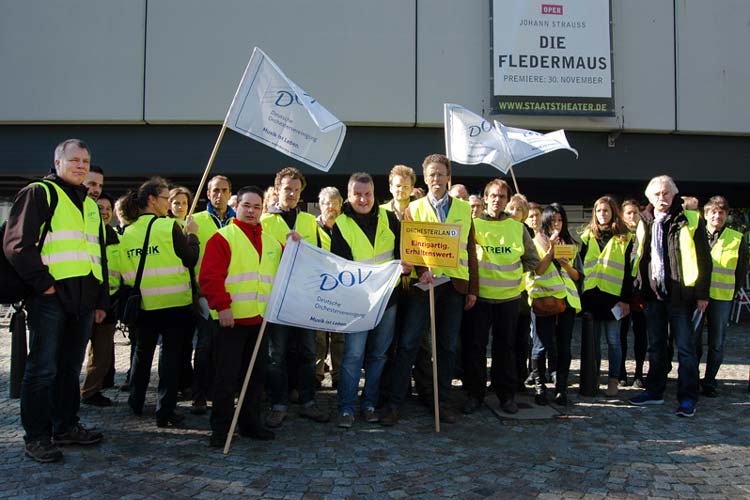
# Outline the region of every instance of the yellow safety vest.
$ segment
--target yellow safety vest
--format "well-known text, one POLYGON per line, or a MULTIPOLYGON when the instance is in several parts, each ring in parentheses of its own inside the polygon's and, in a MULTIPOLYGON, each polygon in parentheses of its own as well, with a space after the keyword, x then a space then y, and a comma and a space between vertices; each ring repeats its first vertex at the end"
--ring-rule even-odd
MULTIPOLYGON (((282 254, 281 244, 274 237, 261 233, 262 249, 262 256, 260 256, 241 228, 234 223, 219 230, 218 234, 226 240, 230 247, 231 257, 225 280, 225 288, 231 297, 231 311, 235 319, 250 318, 263 315, 266 309, 274 280, 282 254)), ((218 319, 218 312, 212 309, 210 313, 213 319, 218 319)))
MULTIPOLYGON (((433 274, 438 275, 442 274, 451 277, 469 281, 468 256, 468 239, 472 224, 471 209, 468 202, 456 198, 452 198, 450 208, 445 221, 446 224, 456 224, 461 226, 460 233, 459 266, 456 268, 432 268, 433 274)), ((425 196, 410 203, 409 210, 414 221, 438 223, 440 222, 427 196, 425 196)))
POLYGON ((587 245, 587 251, 584 257, 583 265, 584 277, 583 292, 596 288, 604 292, 619 297, 622 291, 626 260, 626 249, 632 237, 629 233, 624 241, 613 236, 601 251, 598 242, 593 236, 587 229, 581 236, 582 241, 587 245))
MULTIPOLYGON (((51 182, 57 192, 58 202, 50 223, 50 229, 45 238, 40 255, 42 263, 48 267, 49 274, 57 281, 69 278, 93 275, 99 282, 103 282, 102 255, 99 236, 104 230, 97 204, 87 196, 83 204, 83 212, 79 209, 61 187, 51 182)), ((50 202, 50 194, 48 184, 40 183, 46 191, 48 205, 50 202)), ((40 237, 43 229, 40 227, 40 237)))
MULTIPOLYGON (((188 305, 192 303, 192 289, 188 270, 174 251, 172 232, 176 220, 165 218, 158 218, 152 226, 147 249, 147 255, 141 284, 142 310, 157 310, 188 305)), ((126 228, 120 239, 120 269, 124 284, 130 287, 134 284, 148 224, 155 215, 147 214, 140 217, 126 228)))
POLYGON ((331 242, 331 238, 327 231, 321 227, 319 225, 317 229, 321 247, 326 250, 330 252, 331 242))
POLYGON ((115 244, 106 245, 106 251, 108 267, 108 275, 109 295, 112 296, 119 290, 121 282, 120 263, 119 243, 115 244))
MULTIPOLYGON (((697 281, 698 275, 698 269, 697 256, 693 237, 698 225, 699 213, 688 209, 683 212, 687 219, 688 223, 681 228, 678 236, 679 240, 680 254, 681 274, 684 286, 694 286, 697 281)), ((645 234, 645 224, 640 220, 636 231, 638 246, 632 272, 634 278, 637 274, 640 261, 643 254, 643 250, 645 234)))
POLYGON ((344 239, 350 246, 352 252, 353 260, 370 264, 379 264, 394 260, 395 240, 395 235, 390 229, 386 210, 382 208, 378 208, 378 221, 376 230, 375 245, 373 246, 367 236, 352 218, 344 214, 338 216, 335 223, 338 227, 344 239))
POLYGON ((494 221, 478 218, 474 219, 475 233, 477 244, 479 275, 479 297, 484 299, 501 300, 513 299, 520 296, 524 288, 521 258, 525 252, 523 237, 524 225, 509 217, 501 221, 494 221))
MULTIPOLYGON (((195 267, 195 277, 199 275, 201 265, 207 242, 219 229, 217 225, 216 218, 206 210, 197 213, 193 215, 193 219, 198 225, 198 230, 197 234, 200 249, 198 262, 195 267)), ((229 218, 228 225, 231 220, 233 218, 229 218)), ((180 224, 184 226, 184 221, 180 224)))
MULTIPOLYGON (((527 288, 529 295, 529 304, 532 299, 551 296, 553 297, 566 299, 569 305, 574 308, 577 312, 581 312, 581 301, 575 283, 563 267, 559 272, 552 261, 543 275, 538 276, 533 273, 528 274, 527 288)), ((546 249, 543 249, 535 238, 534 243, 540 258, 543 258, 546 253, 546 249)))
POLYGON ((710 291, 710 299, 715 300, 730 301, 734 298, 735 280, 735 273, 738 261, 740 247, 742 243, 742 233, 729 228, 725 228, 711 250, 712 262, 713 264, 711 276, 710 291))
MULTIPOLYGON (((291 230, 281 215, 277 214, 266 213, 261 216, 261 221, 263 232, 273 236, 280 244, 285 245, 287 240, 287 235, 291 230)), ((318 228, 315 216, 305 212, 300 211, 297 215, 294 228, 301 236, 306 241, 314 246, 318 246, 317 241, 318 228)))

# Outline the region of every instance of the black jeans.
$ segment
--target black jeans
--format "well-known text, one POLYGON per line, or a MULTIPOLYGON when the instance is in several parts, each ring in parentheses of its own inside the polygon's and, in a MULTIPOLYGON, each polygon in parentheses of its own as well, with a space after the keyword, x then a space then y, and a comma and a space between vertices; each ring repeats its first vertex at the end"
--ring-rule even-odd
MULTIPOLYGON (((237 325, 232 328, 220 328, 214 338, 216 367, 213 392, 213 403, 210 420, 212 432, 219 434, 228 434, 233 416, 235 394, 240 392, 259 333, 260 325, 245 326, 237 325)), ((265 334, 259 348, 244 400, 242 404, 238 422, 239 428, 245 431, 252 431, 260 428, 260 406, 268 355, 268 343, 265 334)))
POLYGON ((556 367, 556 392, 565 392, 567 388, 568 378, 571 360, 571 343, 576 313, 575 309, 569 306, 564 312, 555 316, 538 317, 532 311, 532 319, 536 333, 532 353, 532 359, 540 359, 550 348, 554 344, 557 350, 556 367))

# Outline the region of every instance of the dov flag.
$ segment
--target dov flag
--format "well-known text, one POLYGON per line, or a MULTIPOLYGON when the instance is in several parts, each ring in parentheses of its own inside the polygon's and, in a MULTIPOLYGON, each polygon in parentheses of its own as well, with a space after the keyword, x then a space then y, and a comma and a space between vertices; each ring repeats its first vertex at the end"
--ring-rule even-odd
POLYGON ((460 105, 444 103, 444 113, 446 152, 449 159, 467 165, 472 165, 484 163, 491 165, 506 174, 513 163, 511 154, 506 140, 502 133, 490 122, 460 105))
POLYGON ((565 149, 572 152, 578 157, 578 151, 571 147, 568 142, 563 129, 545 134, 529 130, 517 128, 508 127, 495 120, 495 128, 501 131, 507 142, 512 159, 512 164, 515 165, 535 157, 560 149, 565 149))
POLYGON ((328 171, 334 162, 342 145, 346 130, 345 125, 313 98, 288 78, 281 70, 263 51, 255 47, 226 117, 224 125, 241 134, 254 139, 298 160, 323 171, 328 171))
POLYGON ((396 260, 379 265, 374 265, 346 260, 322 249, 315 247, 304 241, 295 242, 290 239, 287 243, 278 269, 264 317, 269 322, 317 330, 349 333, 367 331, 375 328, 380 321, 401 273, 400 261, 396 260))

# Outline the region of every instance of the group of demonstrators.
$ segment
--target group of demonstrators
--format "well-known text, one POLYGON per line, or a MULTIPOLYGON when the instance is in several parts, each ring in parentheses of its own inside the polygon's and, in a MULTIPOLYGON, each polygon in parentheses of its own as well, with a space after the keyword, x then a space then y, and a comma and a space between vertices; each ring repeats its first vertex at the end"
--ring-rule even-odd
POLYGON ((322 188, 319 198, 320 217, 302 211, 299 200, 307 182, 297 168, 280 169, 271 188, 242 187, 233 194, 230 180, 220 174, 207 182, 207 209, 187 217, 192 192, 155 176, 114 202, 103 190, 103 171, 91 168, 89 147, 78 139, 66 140, 55 148, 54 173, 20 191, 8 219, 3 245, 4 254, 35 292, 26 301, 30 338, 20 404, 26 454, 41 463, 61 460, 60 445, 100 443, 102 434, 82 426, 78 418, 79 402, 104 407, 113 403, 101 393, 113 368, 113 336, 117 319, 127 323, 133 349, 126 385, 131 413, 142 415, 156 345, 160 343, 156 426, 179 426, 185 417, 175 410, 180 397, 192 399, 192 413, 204 414, 210 406, 211 446, 224 446, 231 428, 236 397, 252 359, 253 367, 239 413, 238 433, 251 439, 271 440, 288 415, 290 402, 300 403, 299 415, 322 424, 332 418, 315 401, 330 352, 332 382, 338 398, 337 426, 349 429, 357 419, 389 426, 397 424, 414 379, 420 398, 431 400, 430 295, 425 289, 434 286, 435 357, 440 421, 453 424, 459 417, 448 402, 453 379, 460 376, 466 396, 461 410, 467 415, 480 409, 488 392, 487 347, 492 338, 489 386, 505 413, 518 413, 516 395, 532 384, 536 405, 548 405, 547 383, 552 383, 554 404, 566 405, 575 317, 581 311, 593 317, 598 369, 603 339, 607 347, 606 395, 613 398, 629 382, 625 368, 629 324, 633 324, 636 368, 631 385, 644 389, 628 401, 636 405, 662 404, 675 345, 678 353, 678 416, 693 417, 699 394, 715 396, 732 300, 745 278, 749 252, 742 234, 726 227, 729 204, 721 195, 710 199, 701 215, 676 203, 677 185, 667 176, 654 177, 644 190, 650 204, 643 211, 633 199, 620 204, 609 195, 596 200, 590 224, 575 239, 563 207, 555 202, 543 208, 513 191, 503 179, 490 180, 480 195, 470 195, 464 186, 452 183, 451 161, 442 154, 428 154, 421 167, 427 194, 415 196, 416 172, 399 164, 389 174, 390 201, 377 205, 373 178, 363 171, 350 175, 344 199, 336 187, 322 188), (427 222, 459 226, 458 267, 430 268, 401 263, 401 277, 390 296, 380 321, 372 330, 352 333, 322 332, 270 323, 258 344, 268 299, 287 239, 302 240, 349 260, 372 264, 400 260, 401 221, 427 222), (708 354, 705 378, 698 377, 703 318, 708 326, 708 354), (79 387, 79 378, 89 340, 85 377, 79 387), (109 223, 114 211, 121 225, 117 232, 109 223), (45 223, 51 228, 42 242, 37 241, 45 223), (271 410, 262 413, 264 392, 271 410), (50 189, 55 191, 59 203, 51 204, 50 189), (646 350, 649 362, 647 377, 643 373, 646 350), (357 396, 363 368, 364 388, 357 396))

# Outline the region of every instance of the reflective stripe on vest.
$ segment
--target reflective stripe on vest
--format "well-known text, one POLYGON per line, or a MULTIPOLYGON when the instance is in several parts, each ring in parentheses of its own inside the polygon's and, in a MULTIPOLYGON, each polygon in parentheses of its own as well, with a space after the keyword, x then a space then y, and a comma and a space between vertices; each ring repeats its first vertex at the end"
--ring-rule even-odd
POLYGON ((725 228, 711 249, 711 254, 713 266, 712 268, 710 290, 710 298, 714 300, 731 301, 734 296, 736 272, 740 247, 742 243, 742 233, 728 228, 725 228))
POLYGON ((587 244, 587 251, 583 262, 584 274, 583 291, 597 288, 603 292, 617 296, 621 294, 625 268, 626 250, 631 238, 629 233, 625 241, 612 237, 601 251, 598 242, 588 230, 582 234, 582 241, 587 244))
MULTIPOLYGON (((450 208, 445 221, 446 224, 456 224, 461 226, 460 233, 459 266, 453 269, 447 268, 432 268, 433 274, 438 275, 442 274, 451 277, 469 281, 468 256, 468 237, 472 225, 471 208, 467 202, 457 198, 452 198, 450 208)), ((410 213, 414 221, 438 223, 440 222, 427 196, 425 196, 410 203, 409 208, 410 213)))
POLYGON ((524 225, 510 218, 499 221, 494 221, 477 218, 474 222, 477 245, 479 284, 479 297, 484 299, 501 300, 513 299, 520 296, 523 290, 523 271, 521 259, 525 251, 523 240, 524 225))
MULTIPOLYGON (((102 257, 99 234, 104 232, 103 226, 96 202, 87 196, 83 202, 83 212, 79 209, 62 188, 53 182, 51 184, 57 192, 58 204, 52 216, 49 231, 45 238, 40 255, 42 263, 48 267, 49 274, 56 280, 93 275, 99 282, 103 282, 102 257)), ((48 205, 51 199, 48 184, 40 183, 46 191, 48 205)))
MULTIPOLYGON (((581 301, 575 283, 565 270, 566 269, 557 270, 553 262, 549 266, 543 275, 537 276, 532 273, 528 273, 526 289, 528 290, 530 303, 533 298, 550 296, 560 298, 565 298, 571 307, 573 307, 577 312, 581 312, 581 301)), ((544 258, 546 252, 535 239, 534 243, 540 258, 544 258)))
MULTIPOLYGON (((250 318, 262 316, 265 312, 275 276, 281 258, 282 250, 281 244, 273 237, 262 232, 261 236, 262 256, 260 256, 241 228, 234 223, 219 230, 218 234, 226 240, 230 248, 231 256, 224 283, 226 292, 231 296, 231 310, 235 319, 250 318)), ((211 309, 211 315, 214 319, 218 319, 218 312, 211 309)))
MULTIPOLYGON (((267 213, 261 216, 261 221, 263 233, 273 237, 282 245, 286 245, 287 235, 291 230, 281 215, 276 214, 267 213)), ((300 211, 297 215, 294 229, 299 233, 304 240, 314 246, 318 246, 317 240, 318 228, 317 222, 315 217, 308 213, 300 211)))
MULTIPOLYGON (((157 218, 151 229, 141 286, 142 310, 157 310, 188 305, 192 303, 192 290, 188 271, 174 251, 172 231, 175 223, 175 219, 157 218)), ((127 226, 120 240, 120 271, 126 285, 133 287, 148 224, 155 215, 147 214, 141 216, 132 224, 127 226)))
POLYGON ((352 218, 344 214, 338 216, 335 223, 338 227, 344 240, 349 244, 354 261, 372 264, 379 264, 394 260, 395 240, 395 234, 391 231, 386 210, 378 207, 378 217, 374 247, 367 236, 352 218))

